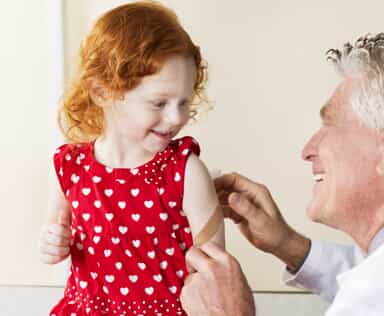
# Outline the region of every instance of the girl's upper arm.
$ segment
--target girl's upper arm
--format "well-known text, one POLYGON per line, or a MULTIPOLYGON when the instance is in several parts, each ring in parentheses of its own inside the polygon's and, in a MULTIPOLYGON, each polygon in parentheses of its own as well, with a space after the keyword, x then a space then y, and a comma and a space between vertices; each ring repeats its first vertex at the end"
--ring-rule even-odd
MULTIPOLYGON (((205 165, 196 155, 191 154, 188 159, 186 165, 184 184, 184 188, 183 209, 187 216, 190 224, 194 238, 199 234, 208 222, 211 217, 219 206, 217 197, 213 182, 205 165)), ((224 227, 224 221, 222 213, 220 214, 219 226, 215 234, 210 241, 213 241, 224 249, 225 248, 224 227)))
POLYGON ((54 166, 51 166, 49 173, 49 188, 48 201, 48 205, 47 224, 60 224, 64 222, 69 224, 71 221, 71 211, 70 206, 63 193, 61 188, 55 171, 54 166))

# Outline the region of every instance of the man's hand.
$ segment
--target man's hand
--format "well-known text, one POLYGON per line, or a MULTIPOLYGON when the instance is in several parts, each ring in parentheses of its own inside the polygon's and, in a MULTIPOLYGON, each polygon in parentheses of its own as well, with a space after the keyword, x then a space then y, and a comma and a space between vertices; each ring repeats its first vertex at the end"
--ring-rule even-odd
POLYGON ((273 254, 284 262, 290 271, 296 271, 305 259, 310 249, 310 240, 301 235, 295 231, 286 223, 266 186, 254 182, 236 173, 232 173, 215 179, 215 184, 218 196, 224 210, 225 216, 231 218, 239 227, 244 236, 257 248, 266 252, 273 254))
POLYGON ((186 255, 187 264, 191 270, 196 271, 188 276, 181 294, 181 298, 182 306, 189 316, 255 316, 255 307, 251 290, 245 277, 237 260, 212 242, 208 242, 199 248, 191 248, 186 255))

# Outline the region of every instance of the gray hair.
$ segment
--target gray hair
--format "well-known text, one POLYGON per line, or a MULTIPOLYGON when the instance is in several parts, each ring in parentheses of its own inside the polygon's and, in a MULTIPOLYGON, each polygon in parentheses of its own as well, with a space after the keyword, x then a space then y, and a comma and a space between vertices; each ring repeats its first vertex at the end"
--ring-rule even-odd
POLYGON ((384 33, 380 33, 376 35, 368 34, 358 39, 353 46, 349 43, 344 44, 343 49, 331 49, 326 52, 327 60, 332 61, 340 74, 346 78, 354 78, 361 79, 361 88, 353 94, 351 100, 353 109, 367 126, 379 130, 384 130, 384 33))

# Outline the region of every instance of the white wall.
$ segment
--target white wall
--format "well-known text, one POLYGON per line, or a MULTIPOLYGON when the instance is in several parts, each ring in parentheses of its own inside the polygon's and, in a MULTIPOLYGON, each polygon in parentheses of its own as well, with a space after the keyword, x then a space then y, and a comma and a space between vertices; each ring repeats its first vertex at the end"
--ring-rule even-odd
POLYGON ((53 42, 50 33, 53 27, 52 23, 48 24, 47 11, 58 0, 48 0, 22 1, 18 0, 0 3, 0 36, 1 40, 0 59, 0 86, 1 96, 0 137, 1 155, 0 172, 2 180, 0 184, 1 211, 0 234, 1 261, 0 266, 0 284, 33 284, 48 283, 51 278, 49 270, 39 263, 37 245, 39 231, 46 208, 47 200, 47 174, 52 150, 53 132, 57 100, 54 100, 56 78, 60 76, 57 65, 52 50, 53 42))

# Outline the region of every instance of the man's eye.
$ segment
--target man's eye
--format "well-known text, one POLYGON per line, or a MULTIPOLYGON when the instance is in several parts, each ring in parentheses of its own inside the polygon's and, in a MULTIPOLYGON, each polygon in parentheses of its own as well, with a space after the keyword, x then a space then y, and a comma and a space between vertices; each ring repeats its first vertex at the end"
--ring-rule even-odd
POLYGON ((189 101, 185 101, 181 103, 178 105, 181 107, 189 107, 190 103, 189 101))

